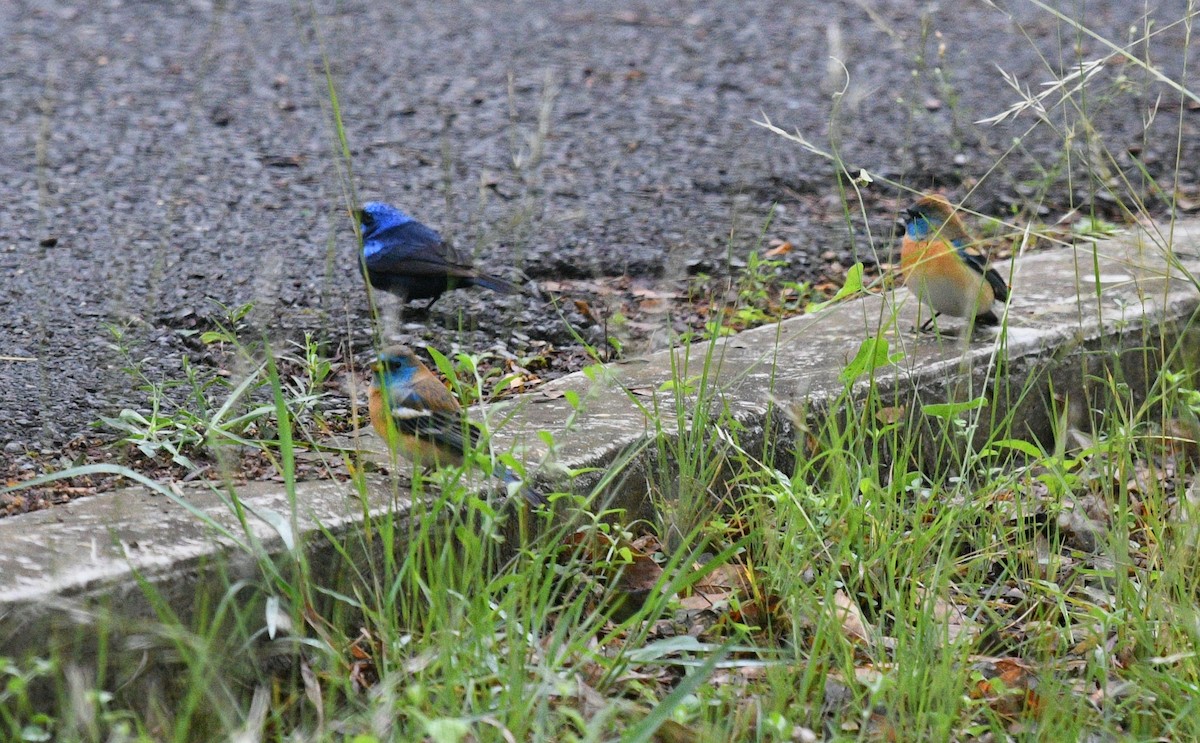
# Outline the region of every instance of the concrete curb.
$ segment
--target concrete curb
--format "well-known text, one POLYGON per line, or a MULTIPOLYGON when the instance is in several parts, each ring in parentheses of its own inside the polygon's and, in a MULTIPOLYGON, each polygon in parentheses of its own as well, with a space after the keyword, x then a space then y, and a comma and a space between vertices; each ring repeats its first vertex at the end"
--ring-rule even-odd
MULTIPOLYGON (((745 426, 740 443, 751 448, 761 443, 767 430, 788 425, 772 413, 776 401, 804 400, 817 409, 846 392, 839 375, 862 341, 899 310, 885 337, 906 356, 900 364, 878 370, 876 383, 887 395, 926 403, 981 394, 998 378, 1016 381, 1018 389, 1033 380, 1039 392, 1011 402, 1033 439, 1050 435, 1051 406, 1045 383, 1054 372, 1055 394, 1070 400, 1081 420, 1103 404, 1103 375, 1117 369, 1135 389, 1145 389, 1156 370, 1144 364, 1146 344, 1172 343, 1200 306, 1200 294, 1183 269, 1200 274, 1200 223, 1175 226, 1174 241, 1180 264, 1170 267, 1152 238, 1144 233, 1086 248, 1039 253, 1015 261, 1014 294, 1003 355, 996 335, 982 331, 973 339, 912 334, 917 304, 907 292, 852 301, 776 325, 748 331, 714 344, 699 344, 567 376, 515 401, 493 406, 487 413, 498 449, 521 446, 526 461, 546 460, 551 454, 535 433, 549 430, 557 443, 552 459, 570 468, 608 468, 624 450, 655 431, 638 406, 675 399, 664 387, 682 367, 684 377, 699 374, 707 352, 714 357, 710 385, 745 426), (578 410, 570 402, 573 394, 583 401, 578 410)), ((150 605, 134 574, 154 585, 176 612, 186 615, 215 573, 228 580, 260 578, 257 561, 170 499, 135 488, 82 499, 61 507, 0 520, 0 656, 38 651, 50 635, 44 622, 87 623, 86 607, 101 600, 113 611, 150 617, 150 605)), ((364 500, 350 485, 331 481, 299 484, 295 520, 302 542, 329 571, 337 570, 340 557, 319 528, 341 537, 360 531, 365 511, 408 513, 399 483, 375 477, 364 500)), ((220 490, 190 486, 181 491, 188 502, 237 535, 247 534, 220 490)), ((637 516, 649 512, 649 457, 640 458, 612 503, 637 516)), ((238 486, 238 498, 258 512, 290 513, 288 497, 279 483, 238 486)), ((277 529, 250 514, 245 521, 249 536, 274 554, 285 550, 277 529)), ((571 486, 583 493, 602 476, 594 471, 571 486)), ((994 398, 1002 408, 1007 398, 1002 389, 994 398)), ((674 419, 665 416, 668 436, 674 419)))

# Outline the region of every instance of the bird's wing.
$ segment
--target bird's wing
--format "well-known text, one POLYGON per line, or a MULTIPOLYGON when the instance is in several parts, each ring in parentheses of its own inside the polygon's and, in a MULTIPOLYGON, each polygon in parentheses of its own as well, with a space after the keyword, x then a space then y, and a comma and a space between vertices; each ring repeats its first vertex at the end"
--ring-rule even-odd
POLYGON ((404 407, 392 407, 391 414, 397 431, 431 442, 450 451, 460 455, 467 449, 467 436, 473 449, 481 436, 479 430, 464 419, 461 414, 457 414, 446 411, 435 411, 404 407))
POLYGON ((480 431, 467 423, 457 400, 434 376, 428 375, 418 379, 409 386, 391 389, 390 412, 398 430, 446 446, 459 454, 464 451, 466 443, 464 436, 469 436, 472 448, 476 445, 480 437, 480 431))
POLYGON ((410 221, 380 231, 376 234, 371 235, 369 242, 374 245, 380 246, 378 252, 394 252, 407 253, 425 251, 440 253, 443 245, 443 239, 437 231, 425 225, 415 221, 410 221))
POLYGON ((404 276, 423 277, 421 276, 471 278, 475 277, 475 271, 468 266, 451 263, 438 259, 432 259, 416 256, 404 258, 396 258, 374 261, 368 258, 366 262, 368 271, 370 275, 389 274, 396 274, 404 276))
POLYGON ((967 251, 964 247, 955 245, 959 254, 970 268, 984 277, 992 289, 996 300, 1002 302, 1007 301, 1009 296, 1009 288, 998 272, 988 267, 985 258, 979 254, 967 251))
POLYGON ((461 257, 453 247, 443 240, 438 232, 418 222, 410 222, 381 231, 363 244, 364 258, 368 271, 384 273, 400 273, 412 275, 448 275, 466 276, 471 274, 471 267, 461 257))

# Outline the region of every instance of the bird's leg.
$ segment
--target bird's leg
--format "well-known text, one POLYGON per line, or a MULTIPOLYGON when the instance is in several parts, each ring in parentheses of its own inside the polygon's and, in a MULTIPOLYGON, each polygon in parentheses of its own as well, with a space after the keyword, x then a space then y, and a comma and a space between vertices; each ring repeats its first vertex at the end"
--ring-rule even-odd
POLYGON ((428 318, 429 309, 435 300, 430 300, 425 304, 420 306, 409 303, 406 298, 403 307, 403 311, 410 313, 416 318, 428 318))
POLYGON ((922 333, 928 333, 935 330, 934 325, 936 319, 940 316, 941 312, 934 312, 926 321, 919 326, 918 331, 922 333))

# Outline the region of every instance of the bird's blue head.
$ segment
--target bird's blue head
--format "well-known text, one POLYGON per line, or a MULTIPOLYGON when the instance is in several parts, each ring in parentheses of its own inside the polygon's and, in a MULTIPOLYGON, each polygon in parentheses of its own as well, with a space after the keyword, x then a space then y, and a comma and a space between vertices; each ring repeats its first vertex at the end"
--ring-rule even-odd
POLYGON ((929 213, 919 207, 915 206, 905 210, 905 228, 907 236, 914 240, 924 240, 941 228, 943 221, 938 215, 929 213))
POLYGON ((955 207, 944 197, 935 194, 924 196, 905 210, 905 230, 908 237, 914 240, 926 240, 938 236, 960 247, 967 242, 967 235, 961 222, 955 214, 955 207))
POLYGON ((363 239, 368 241, 384 230, 403 225, 414 220, 409 215, 387 203, 379 202, 366 202, 357 215, 360 221, 363 239))
POLYGON ((407 384, 423 365, 410 347, 404 346, 392 346, 381 351, 373 367, 376 382, 382 386, 391 387, 398 387, 407 384))

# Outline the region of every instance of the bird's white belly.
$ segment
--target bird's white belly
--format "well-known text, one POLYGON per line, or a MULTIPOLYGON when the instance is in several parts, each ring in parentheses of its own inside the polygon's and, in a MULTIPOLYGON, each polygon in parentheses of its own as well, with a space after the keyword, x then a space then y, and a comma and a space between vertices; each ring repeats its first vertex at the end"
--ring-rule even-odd
POLYGON ((983 276, 972 276, 964 292, 964 284, 946 277, 924 275, 918 280, 917 295, 921 300, 937 312, 956 317, 973 317, 989 308, 991 300, 984 286, 983 276))

